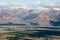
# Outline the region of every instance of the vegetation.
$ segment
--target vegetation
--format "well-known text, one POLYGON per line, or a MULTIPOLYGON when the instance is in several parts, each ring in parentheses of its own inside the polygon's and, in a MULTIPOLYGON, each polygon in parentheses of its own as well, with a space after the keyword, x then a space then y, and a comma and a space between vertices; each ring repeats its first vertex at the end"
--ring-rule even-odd
MULTIPOLYGON (((0 28, 0 40, 38 40, 39 39, 40 40, 45 40, 47 36, 47 38, 49 38, 53 37, 54 39, 53 34, 57 37, 60 38, 60 32, 54 31, 52 29, 46 28, 26 28, 16 27, 12 28, 14 27, 10 28, 11 27, 6 28, 2 27, 4 28, 0 28), (52 32, 52 36, 51 34, 52 32), (47 32, 47 30, 48 30, 48 31, 47 32), (59 35, 58 36, 58 34, 59 34, 59 35), (43 38, 44 39, 42 39, 42 38, 43 38)), ((54 30, 55 30, 55 29, 54 28, 54 30)))

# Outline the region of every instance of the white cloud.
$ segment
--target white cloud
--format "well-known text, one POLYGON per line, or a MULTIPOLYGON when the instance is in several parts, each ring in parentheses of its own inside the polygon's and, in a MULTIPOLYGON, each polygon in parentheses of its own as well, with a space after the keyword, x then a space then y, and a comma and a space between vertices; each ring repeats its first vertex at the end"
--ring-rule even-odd
MULTIPOLYGON (((23 4, 23 3, 0 3, 0 6, 6 6, 11 8, 24 8, 24 9, 30 9, 35 7, 36 9, 40 9, 40 10, 50 10, 47 8, 46 7, 54 7, 57 6, 57 4, 60 5, 60 4, 57 3, 40 3, 40 2, 34 2, 30 4, 23 4), (45 6, 47 6, 45 7, 45 6)), ((60 10, 58 7, 54 8, 55 10, 60 10)))
POLYGON ((56 10, 60 10, 60 8, 53 8, 56 10))

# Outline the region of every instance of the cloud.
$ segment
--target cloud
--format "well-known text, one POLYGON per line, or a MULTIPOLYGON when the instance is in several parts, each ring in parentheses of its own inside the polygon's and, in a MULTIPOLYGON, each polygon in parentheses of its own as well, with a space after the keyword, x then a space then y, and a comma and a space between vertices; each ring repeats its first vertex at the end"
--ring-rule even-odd
POLYGON ((60 8, 53 8, 56 10, 60 10, 60 8))
POLYGON ((47 3, 35 2, 34 2, 29 4, 19 3, 0 3, 0 6, 4 6, 12 8, 18 8, 29 9, 33 9, 31 8, 35 9, 33 8, 43 10, 50 10, 47 8, 53 8, 56 10, 60 10, 57 6, 59 6, 60 8, 59 4, 60 6, 59 2, 54 3, 56 2, 51 3, 53 2, 47 3), (55 8, 55 7, 56 7, 57 8, 55 8))

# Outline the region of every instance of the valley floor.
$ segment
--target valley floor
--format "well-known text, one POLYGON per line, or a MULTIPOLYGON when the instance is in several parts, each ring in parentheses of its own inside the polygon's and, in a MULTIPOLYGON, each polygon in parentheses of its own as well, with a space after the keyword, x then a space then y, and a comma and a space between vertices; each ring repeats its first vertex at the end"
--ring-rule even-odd
POLYGON ((38 28, 26 27, 27 28, 23 27, 0 27, 0 40, 60 40, 60 30, 59 32, 60 29, 54 28, 53 27, 51 28, 46 27, 48 28, 41 27, 41 28, 36 27, 38 28))

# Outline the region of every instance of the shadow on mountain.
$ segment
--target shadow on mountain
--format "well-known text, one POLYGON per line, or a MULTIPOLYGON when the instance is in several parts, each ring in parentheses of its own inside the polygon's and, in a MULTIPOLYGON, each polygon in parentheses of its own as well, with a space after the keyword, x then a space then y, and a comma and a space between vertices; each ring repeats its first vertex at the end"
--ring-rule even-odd
POLYGON ((28 20, 33 19, 37 17, 37 14, 31 14, 23 18, 23 20, 28 20))
POLYGON ((29 22, 31 26, 32 25, 39 25, 38 22, 29 22))
POLYGON ((60 21, 54 21, 50 20, 50 24, 53 26, 60 26, 60 21))
POLYGON ((17 26, 26 26, 26 24, 21 24, 10 22, 6 23, 4 23, 0 24, 0 26, 12 26, 10 25, 17 26))

